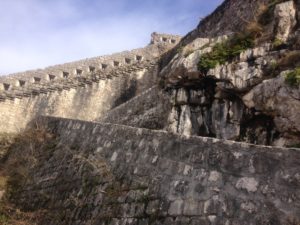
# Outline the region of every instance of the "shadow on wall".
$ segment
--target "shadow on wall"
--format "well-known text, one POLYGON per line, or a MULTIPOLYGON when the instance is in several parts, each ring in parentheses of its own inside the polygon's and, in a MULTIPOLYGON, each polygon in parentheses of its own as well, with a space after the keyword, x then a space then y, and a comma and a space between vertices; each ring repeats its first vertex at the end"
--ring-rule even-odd
POLYGON ((114 101, 113 106, 112 108, 116 107, 124 103, 132 98, 136 96, 137 90, 137 81, 134 79, 130 79, 129 82, 125 82, 123 83, 123 87, 119 90, 123 90, 120 94, 120 96, 114 101), (128 83, 130 85, 127 87, 128 83))

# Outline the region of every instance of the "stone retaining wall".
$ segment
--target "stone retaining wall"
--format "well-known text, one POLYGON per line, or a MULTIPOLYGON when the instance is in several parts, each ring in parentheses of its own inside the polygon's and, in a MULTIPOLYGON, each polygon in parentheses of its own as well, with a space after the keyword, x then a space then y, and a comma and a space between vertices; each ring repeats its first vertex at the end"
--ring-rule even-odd
POLYGON ((73 120, 54 118, 42 118, 39 127, 43 124, 48 131, 56 135, 56 145, 47 150, 48 157, 40 160, 40 167, 33 169, 33 179, 22 192, 20 204, 32 209, 44 207, 60 214, 60 223, 54 222, 50 224, 101 224, 105 225, 130 224, 176 224, 180 225, 195 224, 234 224, 243 225, 256 224, 298 224, 300 219, 300 188, 300 177, 299 173, 300 165, 300 154, 299 149, 288 149, 253 145, 202 137, 187 137, 169 134, 165 132, 117 125, 86 122, 73 120))

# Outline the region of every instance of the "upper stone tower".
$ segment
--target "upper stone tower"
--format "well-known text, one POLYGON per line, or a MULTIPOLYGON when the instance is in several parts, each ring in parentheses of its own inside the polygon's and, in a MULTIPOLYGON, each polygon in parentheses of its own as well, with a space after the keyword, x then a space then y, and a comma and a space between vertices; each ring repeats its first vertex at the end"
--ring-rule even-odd
POLYGON ((158 32, 153 32, 151 35, 151 42, 150 44, 166 43, 169 44, 176 44, 180 41, 182 37, 178 35, 162 34, 156 33, 158 32))

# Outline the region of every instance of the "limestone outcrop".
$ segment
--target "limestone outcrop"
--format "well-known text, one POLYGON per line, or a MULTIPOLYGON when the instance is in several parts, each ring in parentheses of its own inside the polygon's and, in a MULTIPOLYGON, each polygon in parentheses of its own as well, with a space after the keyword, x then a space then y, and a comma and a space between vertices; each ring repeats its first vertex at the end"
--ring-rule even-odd
POLYGON ((276 5, 274 12, 276 21, 278 24, 277 23, 276 35, 275 39, 276 38, 284 42, 288 40, 290 34, 297 22, 296 17, 296 9, 294 6, 294 1, 288 1, 283 3, 276 5))
POLYGON ((283 145, 286 143, 280 143, 280 141, 284 141, 285 139, 294 138, 297 143, 299 136, 300 132, 300 116, 299 112, 300 106, 300 87, 290 88, 284 81, 284 75, 279 76, 272 79, 266 80, 262 83, 256 86, 243 97, 243 101, 248 108, 253 108, 257 111, 260 111, 274 118, 274 123, 276 127, 283 135, 275 144, 279 145, 283 145))
MULTIPOLYGON (((299 115, 300 107, 299 97, 300 93, 299 85, 289 85, 285 80, 285 75, 299 66, 300 62, 300 54, 294 44, 295 38, 299 34, 295 30, 297 20, 296 15, 297 9, 294 1, 285 1, 268 7, 267 12, 261 12, 256 20, 249 23, 245 29, 253 29, 254 22, 257 29, 273 30, 275 36, 271 39, 264 40, 268 34, 256 30, 253 40, 248 40, 245 35, 243 42, 239 42, 239 48, 245 41, 254 41, 253 47, 244 49, 226 61, 213 66, 208 63, 212 63, 231 50, 225 47, 237 38, 235 33, 212 38, 204 38, 198 37, 181 46, 169 62, 161 68, 160 75, 166 91, 170 97, 170 101, 173 106, 169 113, 168 125, 166 129, 172 132, 187 135, 196 135, 214 137, 225 139, 244 141, 257 144, 274 145, 296 145, 300 143, 299 115), (199 62, 210 54, 214 57, 211 61, 205 62, 207 66, 211 66, 207 71, 200 71, 199 62), (274 17, 266 24, 262 25, 258 20, 266 20, 266 15, 274 17), (214 55, 217 51, 221 52, 218 56, 214 55)), ((238 46, 230 46, 234 49, 238 46)), ((161 62, 167 62, 163 58, 161 62)))

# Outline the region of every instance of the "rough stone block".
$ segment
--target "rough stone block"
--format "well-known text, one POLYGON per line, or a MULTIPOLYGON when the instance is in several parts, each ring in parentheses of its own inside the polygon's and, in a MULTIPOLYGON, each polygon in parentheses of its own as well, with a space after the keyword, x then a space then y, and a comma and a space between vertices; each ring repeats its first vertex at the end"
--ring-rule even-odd
POLYGON ((176 200, 172 202, 171 203, 168 211, 169 215, 174 216, 181 216, 183 213, 183 207, 184 201, 180 199, 178 200, 176 200))
POLYGON ((236 188, 241 189, 243 189, 249 192, 256 192, 258 188, 258 182, 255 178, 247 177, 243 177, 238 180, 236 184, 236 188))
POLYGON ((187 199, 189 200, 185 200, 184 204, 183 215, 188 216, 198 216, 202 215, 202 211, 201 204, 199 201, 196 201, 192 199, 187 199))

